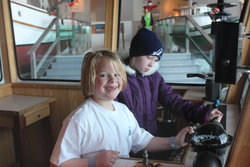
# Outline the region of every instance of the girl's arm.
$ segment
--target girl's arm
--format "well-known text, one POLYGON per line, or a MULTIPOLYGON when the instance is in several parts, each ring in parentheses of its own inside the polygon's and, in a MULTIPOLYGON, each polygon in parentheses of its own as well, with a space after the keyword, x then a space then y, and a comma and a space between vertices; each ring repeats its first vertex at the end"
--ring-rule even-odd
MULTIPOLYGON (((149 152, 153 152, 164 151, 169 149, 173 149, 173 148, 170 143, 170 137, 153 137, 149 143, 146 147, 145 150, 146 148, 149 152)), ((174 141, 177 146, 182 147, 187 145, 188 143, 185 142, 186 135, 189 134, 194 133, 193 129, 190 125, 189 127, 184 128, 174 137, 174 141)))
MULTIPOLYGON (((104 167, 102 166, 108 167, 112 167, 115 163, 118 158, 119 160, 119 152, 111 150, 103 150, 97 155, 91 158, 94 158, 94 162, 93 159, 92 159, 91 163, 95 163, 90 166, 104 167)), ((89 164, 88 165, 89 160, 88 157, 83 157, 85 158, 77 158, 71 159, 66 161, 61 164, 60 166, 61 167, 87 167, 91 165, 89 164)), ((59 167, 58 165, 51 164, 50 167, 59 167)))

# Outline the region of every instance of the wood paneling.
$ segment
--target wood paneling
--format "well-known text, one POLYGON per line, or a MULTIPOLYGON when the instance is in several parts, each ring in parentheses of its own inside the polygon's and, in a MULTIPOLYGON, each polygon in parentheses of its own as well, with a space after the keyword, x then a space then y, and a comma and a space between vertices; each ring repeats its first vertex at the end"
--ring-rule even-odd
POLYGON ((229 88, 228 93, 227 93, 225 102, 229 104, 239 104, 243 88, 246 78, 246 75, 244 74, 235 85, 229 85, 229 88))
POLYGON ((4 85, 0 85, 0 97, 3 97, 8 96, 13 94, 12 89, 12 84, 6 84, 4 85))
MULTIPOLYGON (((240 79, 237 84, 233 85, 230 85, 228 93, 226 99, 227 103, 235 103, 239 102, 239 98, 240 98, 239 94, 241 94, 242 86, 244 82, 244 77, 240 79)), ((241 62, 239 62, 240 64, 250 66, 250 58, 249 60, 250 54, 250 39, 246 38, 243 41, 241 62)), ((244 24, 245 28, 245 32, 248 33, 250 32, 250 19, 249 21, 250 15, 249 11, 250 9, 250 2, 248 2, 248 6, 246 12, 244 24)))
POLYGON ((55 113, 52 117, 54 122, 53 125, 55 129, 54 129, 56 133, 55 135, 56 137, 61 127, 61 124, 65 117, 72 111, 82 103, 84 99, 82 93, 80 89, 80 85, 64 85, 44 84, 36 84, 14 83, 13 86, 13 94, 20 95, 24 95, 45 96, 49 96, 54 97, 56 98, 55 107, 55 113))
MULTIPOLYGON (((249 48, 250 44, 250 39, 248 38, 244 38, 243 40, 243 44, 242 49, 243 47, 242 52, 242 64, 244 65, 248 65, 249 67, 250 63, 249 57, 250 53, 250 46, 249 48)), ((245 32, 248 33, 250 32, 250 21, 246 22, 245 28, 246 28, 245 32)), ((250 7, 250 3, 249 1, 249 5, 250 7)), ((249 13, 247 16, 249 17, 249 13)), ((248 13, 250 12, 249 10, 248 13)))
MULTIPOLYGON (((56 140, 61 127, 62 122, 66 116, 76 108, 83 102, 84 98, 80 89, 79 83, 70 85, 64 84, 60 84, 56 85, 51 83, 47 84, 23 83, 15 83, 11 84, 0 86, 0 95, 4 94, 6 96, 12 94, 12 88, 13 90, 13 94, 18 95, 46 96, 53 97, 57 98, 55 104, 54 102, 55 111, 53 115, 51 115, 52 125, 52 131, 54 132, 52 135, 52 141, 48 139, 49 133, 48 120, 33 124, 26 129, 24 134, 27 138, 26 145, 32 144, 33 147, 28 147, 25 153, 25 157, 33 161, 40 162, 46 162, 50 158, 51 152, 49 145, 50 143, 54 144, 56 140), (35 150, 33 143, 37 145, 35 150), (41 136, 38 138, 34 138, 34 136, 41 136), (43 145, 39 145, 40 142, 43 145)), ((4 167, 9 165, 15 162, 14 144, 13 141, 12 129, 8 128, 0 128, 0 165, 4 167)))
MULTIPOLYGON (((0 55, 1 56, 2 56, 1 61, 2 59, 2 67, 3 71, 2 71, 3 73, 5 82, 8 83, 10 82, 10 78, 9 65, 8 55, 7 48, 7 43, 5 33, 6 35, 5 26, 4 24, 0 24, 0 50, 1 48, 0 52, 2 55, 0 55)), ((0 1, 0 20, 4 20, 4 18, 3 1, 0 1)))
POLYGON ((250 153, 250 141, 249 143, 250 135, 249 127, 250 123, 250 92, 249 90, 247 96, 246 100, 245 105, 241 114, 238 127, 236 133, 234 140, 234 142, 230 151, 226 165, 226 167, 245 167, 249 165, 250 163, 249 155, 250 153))
MULTIPOLYGON (((25 136, 27 136, 27 140, 26 145, 33 143, 37 144, 46 142, 54 144, 56 140, 61 127, 62 121, 66 116, 83 102, 84 98, 81 91, 79 83, 70 85, 58 84, 58 85, 50 83, 48 84, 24 83, 14 83, 12 84, 0 85, 0 96, 7 96, 12 94, 21 95, 44 96, 56 97, 55 108, 55 114, 51 115, 52 125, 52 132, 53 130, 52 138, 52 142, 50 139, 50 135, 46 132, 48 132, 48 121, 42 121, 33 125, 29 127, 25 131, 25 136)), ((0 128, 0 140, 1 138, 0 147, 0 166, 4 167, 9 165, 15 162, 15 153, 13 139, 13 134, 12 129, 8 128, 0 128)), ((47 144, 37 147, 35 151, 31 148, 27 148, 26 151, 25 156, 37 162, 44 162, 50 158, 51 150, 49 152, 49 148, 47 144), (29 154, 32 150, 33 154, 29 154)))
MULTIPOLYGON (((246 99, 245 105, 242 112, 241 113, 241 117, 239 123, 234 141, 234 142, 230 151, 226 165, 226 167, 244 167, 249 165, 250 163, 249 155, 250 153, 250 141, 249 143, 250 135, 249 127, 250 123, 250 92, 248 89, 248 93, 246 99)), ((247 65, 249 66, 250 64, 249 58, 250 54, 250 40, 248 39, 244 39, 243 43, 242 56, 242 64, 247 65)), ((237 93, 239 90, 243 85, 242 83, 244 79, 241 78, 240 82, 237 83, 237 85, 230 85, 229 94, 230 99, 228 99, 228 101, 237 99, 237 93)), ((250 3, 248 3, 248 6, 245 18, 244 24, 246 27, 246 31, 244 32, 249 32, 250 30, 250 22, 249 17, 250 3)))
POLYGON ((18 78, 17 75, 16 63, 15 58, 14 40, 13 35, 11 19, 10 13, 9 0, 2 0, 1 10, 3 11, 3 16, 5 29, 5 33, 4 36, 6 40, 5 41, 7 49, 7 53, 5 54, 3 54, 3 65, 4 63, 6 67, 7 65, 9 69, 7 69, 4 72, 6 76, 4 77, 10 78, 11 83, 12 82, 16 82, 18 78))
POLYGON ((116 51, 117 47, 117 43, 118 23, 118 16, 119 4, 119 0, 106 0, 106 9, 105 7, 106 14, 105 19, 106 17, 105 30, 105 42, 104 44, 106 49, 108 49, 112 51, 116 51))
POLYGON ((0 160, 0 166, 2 167, 6 167, 8 166, 15 161, 15 157, 14 144, 13 134, 11 130, 8 128, 0 128, 0 160))

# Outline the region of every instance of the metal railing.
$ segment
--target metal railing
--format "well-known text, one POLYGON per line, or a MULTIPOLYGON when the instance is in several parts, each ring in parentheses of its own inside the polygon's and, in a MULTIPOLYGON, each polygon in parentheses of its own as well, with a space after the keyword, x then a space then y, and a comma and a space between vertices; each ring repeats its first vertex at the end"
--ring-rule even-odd
POLYGON ((211 53, 213 48, 213 40, 205 30, 189 15, 186 16, 170 17, 169 17, 159 20, 156 21, 156 32, 161 38, 163 44, 165 44, 166 52, 175 52, 177 51, 170 47, 173 47, 174 43, 174 38, 178 38, 183 39, 183 44, 185 51, 185 52, 189 53, 190 52, 191 44, 195 47, 197 52, 205 59, 210 66, 212 65, 211 53), (200 36, 207 44, 205 45, 209 45, 209 48, 211 48, 208 53, 205 53, 203 48, 193 39, 193 36, 200 36), (196 34, 194 35, 191 34, 195 32, 196 34))
POLYGON ((59 18, 54 18, 49 25, 44 31, 42 34, 31 48, 27 53, 30 57, 31 67, 31 77, 33 78, 37 78, 37 73, 41 67, 42 65, 48 57, 50 53, 56 45, 57 44, 59 40, 59 35, 50 47, 39 63, 37 65, 36 53, 37 49, 38 49, 42 42, 51 30, 54 25, 58 22, 59 18))
MULTIPOLYGON (((42 67, 46 65, 46 61, 49 60, 51 64, 52 62, 49 58, 49 56, 52 56, 52 52, 55 55, 59 55, 66 49, 61 46, 61 41, 64 40, 64 41, 69 40, 67 50, 72 53, 74 50, 74 53, 78 52, 83 52, 91 47, 90 27, 90 23, 89 22, 85 22, 74 19, 62 19, 58 17, 54 18, 35 43, 27 53, 30 57, 31 67, 31 77, 32 79, 36 79, 43 75, 45 72, 46 68, 42 67), (46 52, 38 56, 37 51, 40 49, 38 48, 44 44, 42 43, 50 44, 49 48, 46 51, 46 52), (46 38, 50 38, 49 40, 46 38)), ((47 67, 49 66, 48 64, 47 67)))

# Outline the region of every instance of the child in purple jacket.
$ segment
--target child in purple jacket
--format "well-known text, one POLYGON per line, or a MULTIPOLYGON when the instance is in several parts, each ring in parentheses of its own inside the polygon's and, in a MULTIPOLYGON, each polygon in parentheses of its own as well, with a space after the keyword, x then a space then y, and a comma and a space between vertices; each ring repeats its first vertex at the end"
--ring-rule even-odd
POLYGON ((161 75, 157 70, 159 66, 158 61, 162 58, 163 49, 162 45, 160 41, 157 37, 155 33, 145 28, 141 28, 137 33, 132 40, 130 47, 128 60, 126 63, 126 70, 128 82, 126 89, 119 94, 116 100, 127 105, 130 110, 132 111, 140 126, 155 135, 160 135, 157 132, 157 107, 158 103, 159 103, 168 110, 175 114, 180 116, 184 116, 188 121, 203 123, 207 121, 216 117, 220 121, 222 117, 222 113, 218 110, 207 106, 194 104, 190 101, 184 100, 181 95, 173 91, 173 90, 169 84, 167 84, 161 75))

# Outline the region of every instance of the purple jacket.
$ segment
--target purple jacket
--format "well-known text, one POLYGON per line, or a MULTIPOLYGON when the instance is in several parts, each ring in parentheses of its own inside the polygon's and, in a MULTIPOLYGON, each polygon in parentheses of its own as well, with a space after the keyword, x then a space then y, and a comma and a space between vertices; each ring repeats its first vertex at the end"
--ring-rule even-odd
POLYGON ((134 70, 127 66, 126 68, 127 74, 128 83, 126 89, 118 95, 116 100, 127 105, 130 110, 132 111, 140 126, 148 131, 153 135, 157 135, 157 106, 158 102, 168 110, 177 115, 186 117, 185 118, 189 121, 204 123, 207 115, 212 109, 201 105, 193 104, 192 102, 182 99, 181 95, 173 91, 170 85, 166 83, 160 73, 156 71, 152 74, 143 76, 139 73, 134 71, 134 70), (128 67, 130 72, 127 71, 128 67))

